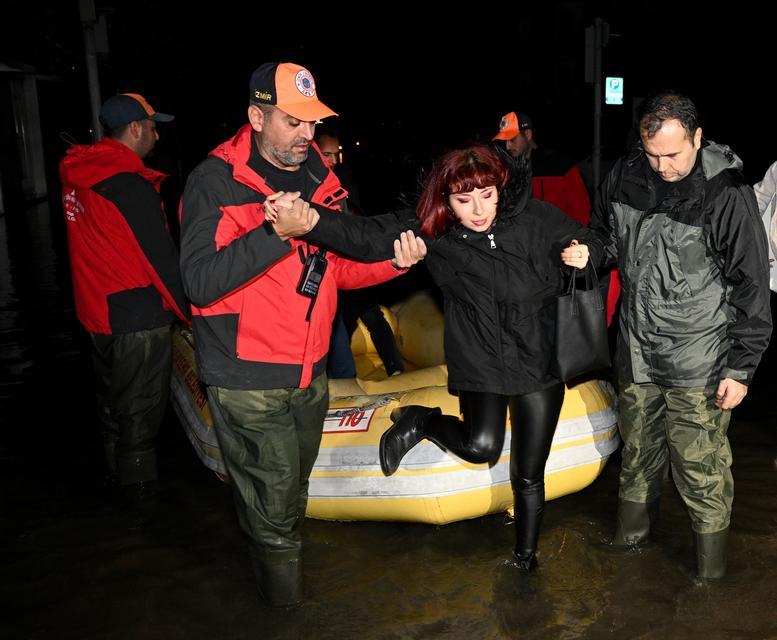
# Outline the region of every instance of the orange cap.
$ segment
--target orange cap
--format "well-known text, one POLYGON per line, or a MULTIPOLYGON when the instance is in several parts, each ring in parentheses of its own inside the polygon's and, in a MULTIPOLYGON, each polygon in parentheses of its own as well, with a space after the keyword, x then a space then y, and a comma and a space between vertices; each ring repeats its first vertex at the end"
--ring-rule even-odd
POLYGON ((321 102, 317 97, 315 82, 311 73, 304 67, 291 63, 264 63, 253 72, 250 83, 250 102, 258 104, 267 104, 276 106, 293 117, 305 121, 313 121, 337 114, 321 102))
POLYGON ((509 112, 502 117, 499 127, 499 132, 493 138, 493 140, 511 140, 517 136, 523 130, 532 128, 532 123, 530 118, 525 114, 521 112, 509 112))

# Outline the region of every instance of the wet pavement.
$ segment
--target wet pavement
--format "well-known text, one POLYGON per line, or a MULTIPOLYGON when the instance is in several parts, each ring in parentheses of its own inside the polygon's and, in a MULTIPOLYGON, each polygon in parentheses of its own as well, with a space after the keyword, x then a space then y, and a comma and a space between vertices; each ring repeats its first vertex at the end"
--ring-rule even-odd
POLYGON ((694 579, 695 557, 689 517, 669 480, 654 541, 639 552, 615 552, 605 544, 614 526, 618 459, 612 459, 599 479, 584 491, 549 503, 540 546, 540 571, 526 578, 504 562, 511 546, 512 528, 498 515, 442 526, 393 523, 336 523, 308 520, 304 531, 307 604, 293 611, 271 610, 260 605, 227 486, 200 464, 173 413, 169 411, 160 438, 160 486, 158 495, 140 504, 123 503, 103 481, 102 454, 93 403, 88 353, 73 312, 61 227, 55 211, 43 204, 0 217, 0 572, 0 638, 51 639, 117 639, 368 638, 384 639, 577 638, 655 638, 754 639, 777 638, 777 381, 774 353, 743 407, 734 414, 731 431, 736 489, 729 553, 729 575, 719 582, 703 584, 694 579))

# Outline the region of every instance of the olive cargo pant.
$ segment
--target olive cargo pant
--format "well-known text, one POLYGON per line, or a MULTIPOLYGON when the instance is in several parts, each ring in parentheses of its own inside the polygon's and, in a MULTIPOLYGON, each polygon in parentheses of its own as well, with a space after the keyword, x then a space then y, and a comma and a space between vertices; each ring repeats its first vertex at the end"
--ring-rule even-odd
POLYGON ((670 461, 674 482, 688 509, 694 531, 698 533, 713 533, 729 527, 734 487, 731 471, 732 455, 727 436, 731 412, 718 409, 714 403, 717 386, 689 388, 669 387, 648 383, 638 384, 622 381, 620 386, 619 427, 624 444, 622 455, 619 497, 621 501, 651 503, 659 499, 666 461, 670 461))
POLYGON ((169 394, 171 367, 171 327, 166 327, 114 335, 90 334, 92 345, 92 361, 95 374, 98 415, 101 425, 107 465, 111 471, 117 473, 121 484, 126 485, 157 479, 156 439, 165 411, 169 394))
POLYGON ((234 390, 210 386, 207 390, 221 451, 233 486, 233 494, 240 526, 249 537, 251 554, 260 589, 271 603, 284 604, 301 598, 301 528, 307 504, 309 479, 321 442, 323 423, 328 405, 328 384, 326 375, 322 374, 312 381, 309 388, 289 388, 266 390, 234 390), (280 586, 274 583, 299 581, 296 596, 294 585, 280 586), (297 578, 288 577, 296 571, 297 578))

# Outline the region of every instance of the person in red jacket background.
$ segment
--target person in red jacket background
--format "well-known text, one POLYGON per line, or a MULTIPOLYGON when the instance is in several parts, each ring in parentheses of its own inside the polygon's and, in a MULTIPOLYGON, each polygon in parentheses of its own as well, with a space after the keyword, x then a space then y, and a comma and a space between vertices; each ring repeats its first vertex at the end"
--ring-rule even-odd
MULTIPOLYGON (((572 160, 559 152, 540 146, 537 142, 531 118, 523 112, 514 111, 506 114, 501 119, 498 132, 493 139, 503 141, 508 152, 515 157, 523 156, 530 164, 532 173, 532 197, 555 205, 571 218, 583 225, 588 225, 590 219, 591 203, 586 187, 579 170, 572 160)), ((617 271, 612 270, 607 295, 607 324, 611 323, 620 293, 620 283, 617 271)))
POLYGON ((143 161, 152 151, 158 139, 155 123, 172 121, 172 116, 156 112, 139 94, 124 94, 111 97, 101 107, 100 117, 107 131, 106 137, 92 145, 73 145, 58 167, 63 185, 63 199, 77 318, 90 335, 99 413, 108 470, 132 496, 140 498, 157 476, 156 436, 166 408, 171 368, 170 327, 176 317, 188 322, 188 312, 178 265, 178 252, 167 228, 159 188, 165 175, 146 167, 143 161))

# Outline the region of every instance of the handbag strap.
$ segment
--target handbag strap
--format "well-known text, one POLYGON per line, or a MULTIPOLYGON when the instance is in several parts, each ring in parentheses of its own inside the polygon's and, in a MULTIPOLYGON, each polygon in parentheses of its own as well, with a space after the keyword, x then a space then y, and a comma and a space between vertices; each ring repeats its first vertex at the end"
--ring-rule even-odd
MULTIPOLYGON (((596 309, 600 310, 604 308, 599 282, 598 276, 589 259, 584 269, 585 281, 585 291, 592 290, 596 292, 595 296, 596 302, 596 309)), ((571 296, 571 301, 574 315, 578 314, 577 300, 576 273, 577 269, 573 267, 569 274, 569 281, 566 288, 566 294, 571 296)))

